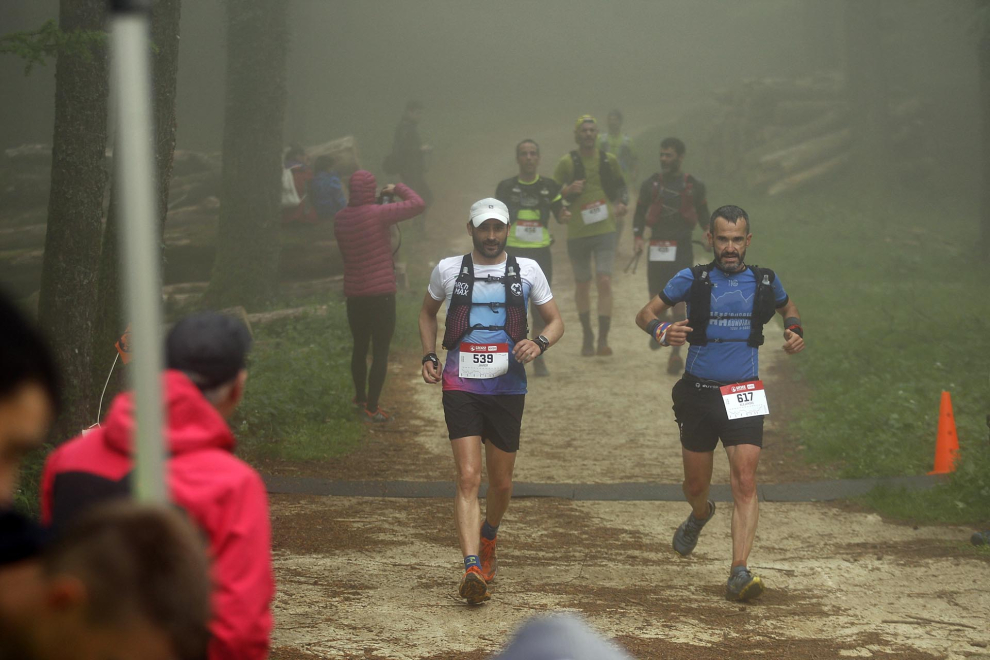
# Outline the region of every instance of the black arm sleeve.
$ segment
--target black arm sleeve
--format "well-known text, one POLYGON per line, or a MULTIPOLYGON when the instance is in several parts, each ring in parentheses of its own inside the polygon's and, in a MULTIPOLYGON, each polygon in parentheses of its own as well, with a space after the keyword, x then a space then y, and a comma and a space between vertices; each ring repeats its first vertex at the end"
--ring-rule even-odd
POLYGON ((629 205, 629 195, 626 182, 620 166, 616 157, 613 174, 618 182, 616 200, 614 201, 629 205))
POLYGON ((707 202, 707 193, 705 185, 700 181, 696 180, 693 192, 694 202, 697 213, 697 222, 703 231, 708 231, 710 219, 710 214, 707 202))
POLYGON ((653 176, 642 182, 633 218, 633 236, 642 238, 645 230, 646 217, 648 209, 652 201, 653 176))

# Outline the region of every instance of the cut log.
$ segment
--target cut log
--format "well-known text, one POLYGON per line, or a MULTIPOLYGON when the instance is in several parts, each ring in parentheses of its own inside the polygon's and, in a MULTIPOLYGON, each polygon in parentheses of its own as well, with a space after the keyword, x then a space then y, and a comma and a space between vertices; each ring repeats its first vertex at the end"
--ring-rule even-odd
POLYGON ((847 118, 847 112, 833 109, 814 120, 803 125, 786 130, 777 137, 747 152, 743 161, 756 164, 764 156, 818 136, 842 126, 847 118))
POLYGON ((767 192, 770 197, 798 189, 823 178, 827 175, 834 172, 851 160, 851 152, 845 152, 804 171, 789 176, 771 185, 767 192))
POLYGON ((810 164, 821 162, 842 150, 850 144, 852 139, 851 129, 845 128, 806 141, 762 157, 758 163, 761 167, 778 171, 785 175, 793 173, 810 164))
POLYGON ((789 100, 777 103, 773 110, 772 117, 773 124, 783 126, 792 126, 804 124, 814 120, 828 112, 835 111, 842 113, 848 107, 845 102, 837 100, 789 100))
POLYGON ((331 141, 306 148, 307 154, 313 159, 322 155, 328 155, 334 158, 334 169, 343 178, 348 177, 360 168, 359 154, 356 139, 351 135, 331 141))

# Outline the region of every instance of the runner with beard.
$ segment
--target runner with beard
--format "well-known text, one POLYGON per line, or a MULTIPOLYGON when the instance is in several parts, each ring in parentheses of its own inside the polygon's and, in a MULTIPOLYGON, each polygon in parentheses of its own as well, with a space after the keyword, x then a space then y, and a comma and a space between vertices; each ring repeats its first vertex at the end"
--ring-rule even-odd
POLYGON ((573 268, 575 283, 575 298, 583 333, 581 356, 610 356, 614 353, 608 343, 613 304, 611 277, 616 251, 616 221, 625 217, 629 200, 626 185, 617 157, 598 148, 598 127, 596 118, 583 114, 575 123, 574 138, 578 148, 563 156, 556 165, 553 179, 562 184, 561 194, 568 203, 575 218, 568 223, 568 254, 573 268), (593 278, 597 291, 598 333, 597 350, 591 320, 590 293, 593 278))
POLYGON ((465 570, 457 592, 472 605, 489 599, 488 583, 494 580, 498 569, 496 550, 498 528, 511 498, 513 469, 519 442, 527 380, 524 365, 540 356, 563 335, 563 323, 544 274, 535 260, 505 254, 510 218, 508 207, 495 198, 479 200, 471 207, 467 228, 475 249, 470 254, 443 259, 432 272, 418 323, 423 347, 422 372, 425 383, 442 383, 444 412, 456 468, 455 519, 465 570), (443 347, 448 351, 443 369, 435 351, 438 329, 437 314, 445 300, 447 309, 443 347), (532 300, 545 325, 541 335, 528 339, 527 307, 532 300), (484 448, 488 482, 484 520, 478 502, 484 448))
MULTIPOLYGON (((651 299, 660 293, 666 283, 678 272, 693 265, 692 235, 695 224, 706 230, 709 216, 704 183, 681 170, 686 150, 684 143, 677 138, 669 137, 660 142, 660 171, 643 181, 637 201, 633 222, 634 252, 639 255, 647 247, 647 281, 649 295, 651 299), (644 237, 648 227, 650 232, 648 246, 644 237)), ((681 374, 684 366, 679 347, 673 346, 668 359, 667 373, 673 375, 681 374)), ((663 321, 677 321, 685 319, 685 304, 680 303, 668 312, 663 321)), ((661 346, 651 336, 649 343, 651 349, 656 350, 661 346)))
POLYGON ((715 257, 712 263, 680 270, 637 316, 637 324, 664 346, 679 346, 690 342, 685 373, 672 390, 673 409, 680 433, 684 471, 683 491, 693 510, 685 522, 678 527, 673 538, 673 549, 685 556, 692 553, 702 529, 715 513, 715 504, 708 497, 712 473, 714 451, 720 439, 729 459, 731 488, 734 502, 732 521, 732 562, 725 596, 731 600, 749 600, 764 592, 763 581, 748 570, 747 564, 756 532, 759 514, 755 477, 762 444, 764 415, 769 413, 766 396, 758 374, 758 350, 764 342, 763 327, 777 312, 784 318, 783 349, 789 356, 804 349, 803 331, 797 308, 772 270, 745 264, 746 251, 752 239, 748 214, 737 206, 722 206, 712 214, 706 237, 715 257), (659 320, 664 311, 686 301, 688 319, 672 323, 659 320))

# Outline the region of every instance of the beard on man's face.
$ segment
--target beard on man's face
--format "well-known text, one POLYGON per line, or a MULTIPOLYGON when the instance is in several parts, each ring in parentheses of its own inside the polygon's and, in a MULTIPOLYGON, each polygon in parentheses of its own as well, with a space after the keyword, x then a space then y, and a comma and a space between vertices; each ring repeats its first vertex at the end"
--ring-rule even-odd
POLYGON ((717 267, 725 272, 738 272, 745 268, 744 262, 746 253, 746 248, 728 248, 720 252, 714 250, 714 256, 717 267))
POLYGON ((495 257, 501 254, 505 247, 507 239, 501 240, 492 238, 488 239, 473 235, 472 238, 474 247, 477 252, 490 258, 495 257))

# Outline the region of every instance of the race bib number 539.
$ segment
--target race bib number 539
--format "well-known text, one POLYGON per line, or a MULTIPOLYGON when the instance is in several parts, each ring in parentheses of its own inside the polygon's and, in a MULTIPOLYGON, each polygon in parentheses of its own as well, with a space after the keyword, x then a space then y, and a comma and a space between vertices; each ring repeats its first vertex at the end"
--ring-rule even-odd
POLYGON ((508 370, 508 344, 482 344, 460 343, 459 374, 461 378, 477 379, 494 378, 506 374, 508 370))
POLYGON ((721 387, 720 390, 729 420, 769 414, 766 396, 762 381, 758 380, 733 384, 721 387))

